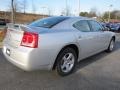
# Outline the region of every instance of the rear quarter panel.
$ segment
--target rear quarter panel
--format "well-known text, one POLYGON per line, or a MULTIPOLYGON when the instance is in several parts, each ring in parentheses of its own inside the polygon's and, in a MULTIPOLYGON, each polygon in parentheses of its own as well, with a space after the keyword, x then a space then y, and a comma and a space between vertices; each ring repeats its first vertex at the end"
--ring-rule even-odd
POLYGON ((36 56, 36 61, 32 62, 35 63, 37 63, 42 60, 42 64, 47 65, 47 64, 51 66, 48 68, 51 68, 54 63, 56 58, 58 54, 64 46, 72 44, 76 44, 77 46, 77 43, 74 35, 73 32, 68 32, 64 31, 66 32, 62 32, 56 33, 58 32, 54 33, 50 33, 40 34, 39 37, 39 44, 38 49, 36 49, 34 56, 35 58, 36 56))

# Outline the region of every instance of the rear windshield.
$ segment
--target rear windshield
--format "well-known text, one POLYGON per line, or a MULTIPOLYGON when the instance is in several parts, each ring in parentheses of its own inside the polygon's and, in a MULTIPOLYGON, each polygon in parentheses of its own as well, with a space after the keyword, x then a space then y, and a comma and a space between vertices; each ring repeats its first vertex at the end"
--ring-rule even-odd
POLYGON ((69 18, 67 17, 48 17, 50 18, 46 18, 35 21, 28 25, 31 25, 29 26, 41 27, 46 28, 50 28, 63 21, 69 18))

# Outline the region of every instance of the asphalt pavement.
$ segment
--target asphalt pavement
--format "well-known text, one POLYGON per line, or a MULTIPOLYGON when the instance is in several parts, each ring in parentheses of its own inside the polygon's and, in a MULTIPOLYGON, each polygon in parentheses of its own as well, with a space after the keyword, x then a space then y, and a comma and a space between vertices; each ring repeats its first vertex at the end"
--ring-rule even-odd
POLYGON ((0 90, 120 90, 120 39, 118 38, 116 45, 116 47, 114 51, 110 53, 102 52, 98 54, 83 60, 84 61, 79 62, 77 68, 74 73, 66 77, 61 77, 57 75, 55 71, 38 71, 26 72, 18 68, 7 61, 4 57, 1 50, 0 51, 0 90))

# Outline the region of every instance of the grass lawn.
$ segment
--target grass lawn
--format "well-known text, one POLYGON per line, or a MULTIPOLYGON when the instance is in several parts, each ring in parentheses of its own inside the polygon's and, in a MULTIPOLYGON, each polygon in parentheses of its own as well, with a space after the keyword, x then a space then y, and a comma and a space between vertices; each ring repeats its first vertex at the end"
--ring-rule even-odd
POLYGON ((0 49, 2 46, 3 36, 2 38, 0 35, 0 49))
POLYGON ((6 32, 4 30, 0 30, 0 42, 2 42, 6 32))
POLYGON ((3 38, 4 37, 0 37, 0 42, 2 42, 3 38))
POLYGON ((2 42, 4 38, 6 31, 5 27, 7 26, 1 26, 0 24, 0 49, 2 46, 2 42))
POLYGON ((2 48, 2 42, 0 42, 0 48, 2 48))
POLYGON ((2 48, 2 42, 0 42, 0 48, 2 48))

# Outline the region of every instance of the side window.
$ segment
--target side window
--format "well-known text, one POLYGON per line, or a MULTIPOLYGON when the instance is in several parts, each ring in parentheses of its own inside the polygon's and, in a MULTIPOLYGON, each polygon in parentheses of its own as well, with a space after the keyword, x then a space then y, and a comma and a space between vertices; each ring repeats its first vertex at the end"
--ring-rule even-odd
POLYGON ((88 23, 86 20, 82 20, 80 21, 79 21, 73 24, 73 28, 74 27, 79 30, 83 32, 90 32, 91 31, 88 23))
POLYGON ((92 29, 92 31, 101 31, 103 28, 98 22, 94 21, 89 21, 92 29))

